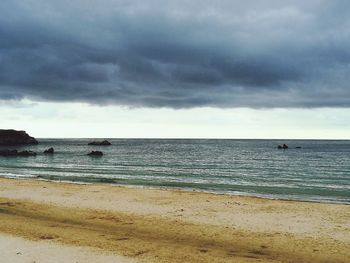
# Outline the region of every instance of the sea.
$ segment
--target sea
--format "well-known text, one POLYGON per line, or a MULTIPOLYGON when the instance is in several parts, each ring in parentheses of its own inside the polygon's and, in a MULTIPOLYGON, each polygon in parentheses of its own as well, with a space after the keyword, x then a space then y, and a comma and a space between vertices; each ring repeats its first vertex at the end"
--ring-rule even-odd
POLYGON ((123 185, 136 187, 169 188, 209 192, 219 194, 254 196, 267 198, 324 202, 350 204, 350 141, 344 140, 235 140, 213 139, 109 139, 111 146, 88 146, 89 142, 100 139, 38 139, 39 145, 20 147, 14 147, 19 150, 30 150, 38 153, 37 157, 0 157, 0 176, 10 178, 30 178, 40 180, 67 181, 74 183, 101 183, 115 185, 123 185), (100 157, 86 156, 93 150, 103 151, 104 155, 100 157), (55 155, 46 155, 42 152, 52 146, 55 150, 55 155), (288 144, 289 150, 277 149, 278 144, 288 144))

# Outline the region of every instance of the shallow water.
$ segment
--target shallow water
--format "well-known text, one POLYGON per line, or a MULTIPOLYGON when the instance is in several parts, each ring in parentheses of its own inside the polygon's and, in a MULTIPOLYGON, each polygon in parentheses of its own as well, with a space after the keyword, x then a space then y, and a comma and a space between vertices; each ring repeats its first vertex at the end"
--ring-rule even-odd
POLYGON ((38 157, 0 157, 0 176, 7 177, 19 177, 40 178, 52 180, 66 180, 76 182, 98 182, 127 185, 186 188, 212 192, 249 195, 277 198, 331 202, 350 203, 350 141, 285 140, 281 141, 271 140, 205 140, 111 139, 113 146, 88 146, 87 143, 93 139, 39 139, 39 145, 35 146, 17 147, 18 150, 32 150, 38 152, 38 157), (101 150, 106 154, 102 157, 90 157, 85 154, 93 150, 101 150), (52 157, 41 153, 49 147, 55 147, 55 153, 52 157), (277 144, 286 143, 291 147, 287 150, 277 150, 277 144), (295 149, 299 145, 302 149, 295 149))

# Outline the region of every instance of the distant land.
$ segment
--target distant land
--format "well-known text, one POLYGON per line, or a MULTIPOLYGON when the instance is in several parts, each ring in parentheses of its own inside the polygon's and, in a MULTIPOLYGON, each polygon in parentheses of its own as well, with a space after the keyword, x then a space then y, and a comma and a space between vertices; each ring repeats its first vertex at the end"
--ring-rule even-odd
POLYGON ((0 129, 0 145, 5 146, 25 145, 34 145, 38 144, 38 142, 35 138, 28 135, 25 131, 21 131, 10 129, 0 129))

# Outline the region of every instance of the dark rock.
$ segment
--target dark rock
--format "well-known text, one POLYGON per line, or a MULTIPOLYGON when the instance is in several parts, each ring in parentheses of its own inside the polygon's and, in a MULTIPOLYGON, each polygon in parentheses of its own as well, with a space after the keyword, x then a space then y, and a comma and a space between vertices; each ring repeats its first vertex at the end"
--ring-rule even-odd
POLYGON ((276 148, 281 149, 288 149, 289 148, 288 145, 284 144, 282 145, 278 145, 278 147, 276 148))
POLYGON ((21 151, 23 152, 18 152, 18 155, 17 156, 27 157, 30 156, 36 156, 37 154, 35 152, 31 151, 21 151))
POLYGON ((103 141, 94 141, 89 143, 88 145, 93 145, 108 146, 112 144, 108 141, 106 140, 105 140, 103 141))
POLYGON ((10 150, 6 149, 4 150, 0 150, 0 156, 7 157, 14 157, 18 156, 19 157, 23 157, 36 156, 37 154, 35 152, 31 151, 23 151, 19 152, 16 150, 10 150))
POLYGON ((301 149, 303 147, 297 146, 296 149, 301 149))
POLYGON ((103 152, 99 151, 92 151, 87 155, 92 156, 103 156, 103 152))
POLYGON ((24 131, 8 130, 4 130, 0 129, 0 145, 5 145, 9 146, 16 145, 34 145, 38 144, 38 141, 34 138, 30 136, 24 131))
POLYGON ((44 154, 54 154, 54 147, 53 149, 52 147, 44 151, 44 154))
POLYGON ((6 149, 4 150, 0 150, 0 156, 6 156, 4 157, 9 156, 15 156, 19 153, 18 152, 17 150, 12 150, 6 149))

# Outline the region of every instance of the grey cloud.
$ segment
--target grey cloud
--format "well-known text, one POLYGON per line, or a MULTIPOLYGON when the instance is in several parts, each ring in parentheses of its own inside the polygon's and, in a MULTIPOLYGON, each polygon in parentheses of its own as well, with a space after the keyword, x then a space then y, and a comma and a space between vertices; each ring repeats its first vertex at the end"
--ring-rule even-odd
POLYGON ((35 100, 66 101, 82 101, 95 104, 112 104, 134 106, 183 108, 200 106, 231 107, 350 107, 349 73, 350 53, 348 48, 350 43, 350 20, 346 12, 350 6, 342 1, 264 1, 221 1, 215 4, 211 1, 132 1, 110 0, 93 1, 3 0, 0 4, 0 100, 10 100, 28 98, 35 100))

